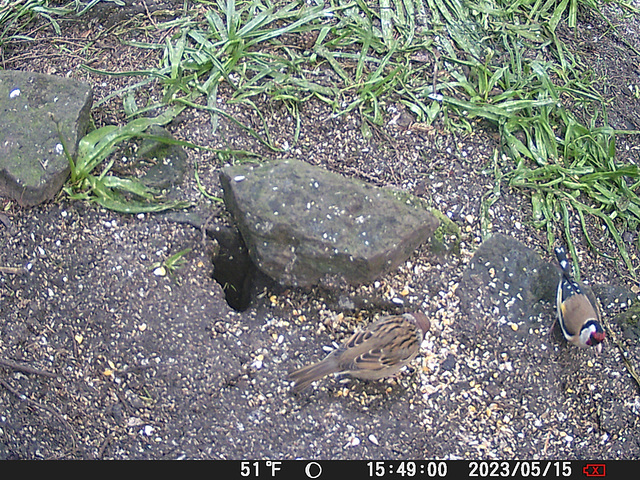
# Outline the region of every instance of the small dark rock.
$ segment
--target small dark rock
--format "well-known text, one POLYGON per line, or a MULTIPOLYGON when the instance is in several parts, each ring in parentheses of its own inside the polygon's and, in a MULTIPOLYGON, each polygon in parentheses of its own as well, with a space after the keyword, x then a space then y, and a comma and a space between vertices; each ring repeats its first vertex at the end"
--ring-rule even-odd
MULTIPOLYGON (((140 149, 137 153, 138 159, 146 159, 154 163, 140 179, 142 183, 149 187, 156 188, 167 188, 181 183, 183 179, 186 168, 186 161, 187 157, 186 153, 182 147, 168 143, 155 139, 145 138, 140 149)), ((157 126, 151 126, 147 133, 161 138, 174 139, 164 128, 157 126)))
POLYGON ((455 356, 451 354, 449 354, 446 358, 444 362, 442 362, 441 367, 444 370, 453 370, 455 367, 457 362, 455 356))
MULTIPOLYGON (((535 252, 517 240, 497 233, 484 242, 475 253, 472 260, 464 272, 460 288, 461 308, 468 316, 470 321, 479 330, 483 329, 487 323, 498 321, 499 323, 516 322, 538 316, 542 312, 551 312, 549 305, 555 303, 555 292, 559 277, 559 270, 551 263, 544 260, 535 252)), ((522 332, 526 329, 517 328, 522 332)))
POLYGON ((637 296, 623 286, 603 284, 594 284, 592 287, 593 292, 600 302, 603 310, 620 310, 628 308, 636 300, 637 302, 637 296))
POLYGON ((612 322, 617 324, 623 332, 624 337, 635 343, 640 339, 640 303, 634 303, 629 309, 614 316, 612 322))

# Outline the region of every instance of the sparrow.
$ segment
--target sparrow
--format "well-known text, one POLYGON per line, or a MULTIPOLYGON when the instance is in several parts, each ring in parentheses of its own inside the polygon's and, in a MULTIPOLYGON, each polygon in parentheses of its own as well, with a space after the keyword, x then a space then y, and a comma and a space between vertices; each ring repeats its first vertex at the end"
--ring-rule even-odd
POLYGON ((411 362, 417 355, 425 333, 430 329, 430 323, 425 314, 420 312, 382 317, 362 330, 357 332, 338 348, 333 351, 319 362, 305 366, 289 374, 289 379, 295 382, 293 389, 296 393, 302 391, 313 382, 329 374, 345 374, 358 378, 368 380, 375 380, 394 375, 403 367, 411 362))
POLYGON ((601 324, 601 320, 598 308, 589 298, 586 294, 586 287, 573 277, 564 247, 556 247, 555 252, 562 271, 560 280, 557 288, 556 301, 558 321, 565 338, 573 344, 583 348, 595 346, 599 354, 602 348, 601 343, 605 338, 605 334, 601 324))

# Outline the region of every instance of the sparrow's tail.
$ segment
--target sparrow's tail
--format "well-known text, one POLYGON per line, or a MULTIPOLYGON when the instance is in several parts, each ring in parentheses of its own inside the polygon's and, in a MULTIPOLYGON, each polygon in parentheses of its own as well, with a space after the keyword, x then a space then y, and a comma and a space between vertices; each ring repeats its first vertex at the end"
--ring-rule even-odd
POLYGON ((329 374, 334 373, 338 370, 335 359, 331 357, 328 357, 318 363, 311 364, 289 373, 288 378, 293 381, 295 381, 295 385, 292 390, 297 393, 305 389, 313 382, 329 374))

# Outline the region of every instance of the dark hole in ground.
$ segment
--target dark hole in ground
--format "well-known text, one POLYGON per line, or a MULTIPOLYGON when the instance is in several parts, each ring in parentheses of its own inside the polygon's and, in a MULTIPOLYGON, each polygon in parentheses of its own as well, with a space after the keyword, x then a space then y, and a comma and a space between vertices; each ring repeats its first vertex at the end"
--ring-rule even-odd
POLYGON ((256 269, 250 258, 245 244, 239 231, 234 227, 218 226, 213 230, 207 232, 216 239, 219 245, 219 252, 213 257, 214 271, 213 277, 222 287, 225 293, 225 298, 230 307, 237 311, 245 311, 251 305, 251 293, 256 269))

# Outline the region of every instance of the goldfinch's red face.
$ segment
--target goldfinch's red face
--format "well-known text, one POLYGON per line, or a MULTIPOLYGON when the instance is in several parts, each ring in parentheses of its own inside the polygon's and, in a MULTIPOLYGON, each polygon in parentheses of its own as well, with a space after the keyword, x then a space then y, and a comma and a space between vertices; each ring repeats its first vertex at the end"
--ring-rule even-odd
POLYGON ((605 337, 605 332, 596 331, 591 334, 591 335, 587 343, 590 346, 594 346, 604 341, 605 337))
POLYGON ((583 328, 580 334, 581 339, 586 346, 596 346, 600 344, 605 338, 605 334, 600 324, 594 321, 589 321, 583 328))

